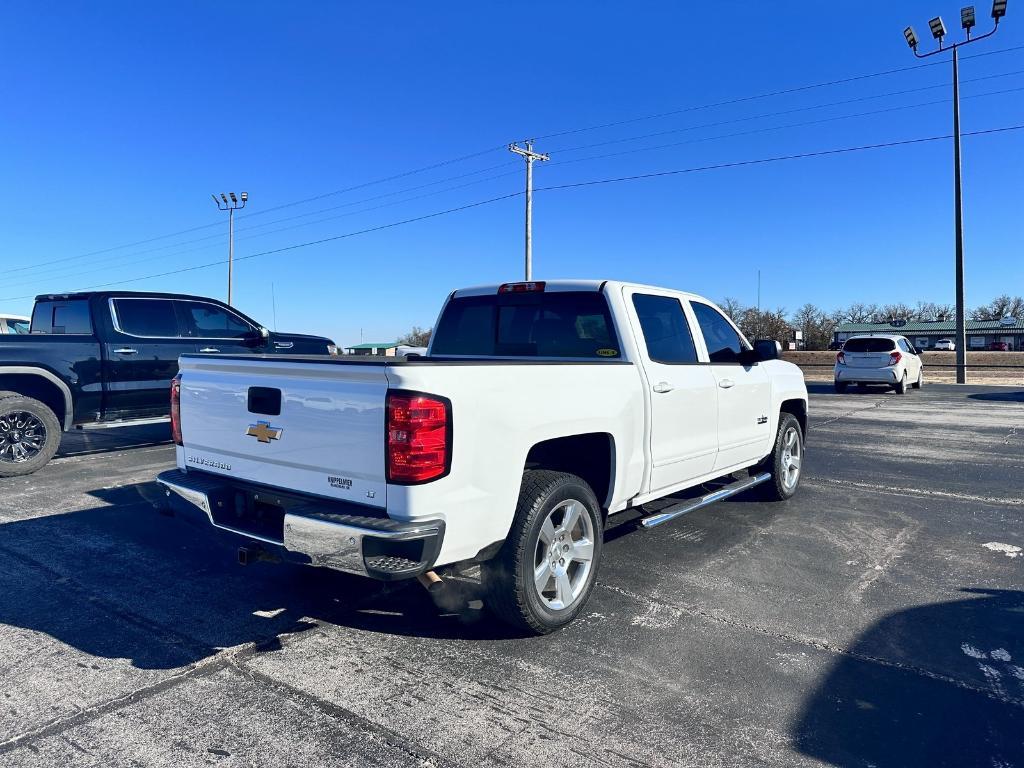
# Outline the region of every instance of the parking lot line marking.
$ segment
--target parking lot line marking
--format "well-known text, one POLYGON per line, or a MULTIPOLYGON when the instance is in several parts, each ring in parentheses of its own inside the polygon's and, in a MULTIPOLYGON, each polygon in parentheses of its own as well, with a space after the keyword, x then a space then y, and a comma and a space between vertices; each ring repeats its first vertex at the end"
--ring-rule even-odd
POLYGON ((947 498, 962 501, 968 501, 995 505, 1024 506, 1024 498, 993 497, 928 489, 914 488, 877 484, 845 479, 815 478, 808 477, 803 480, 804 484, 830 487, 834 486, 853 487, 863 490, 891 495, 947 498))

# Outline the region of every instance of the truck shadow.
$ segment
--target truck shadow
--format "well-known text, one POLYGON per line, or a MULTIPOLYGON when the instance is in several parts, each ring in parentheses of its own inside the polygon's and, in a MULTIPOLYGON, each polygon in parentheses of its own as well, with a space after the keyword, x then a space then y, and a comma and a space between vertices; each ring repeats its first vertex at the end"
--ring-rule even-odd
POLYGON ((1024 591, 965 589, 973 596, 961 600, 920 606, 892 614, 877 622, 848 649, 806 702, 790 733, 795 745, 802 753, 833 765, 890 768, 909 766, 1011 766, 1024 762, 1024 591))
MULTIPOLYGON (((432 597, 414 581, 385 584, 328 570, 289 563, 237 565, 238 537, 212 528, 200 512, 159 513, 153 506, 163 495, 154 482, 91 492, 107 505, 64 514, 47 515, 0 523, 0 623, 40 632, 92 656, 129 659, 135 667, 150 669, 179 668, 214 654, 223 648, 254 642, 260 650, 274 649, 281 635, 304 631, 321 621, 372 632, 431 638, 495 640, 523 637, 484 611, 478 576, 473 573, 446 579, 444 591, 432 597)), ((629 547, 605 547, 608 568, 629 555, 629 547)), ((608 544, 629 533, 628 523, 607 531, 608 544)))

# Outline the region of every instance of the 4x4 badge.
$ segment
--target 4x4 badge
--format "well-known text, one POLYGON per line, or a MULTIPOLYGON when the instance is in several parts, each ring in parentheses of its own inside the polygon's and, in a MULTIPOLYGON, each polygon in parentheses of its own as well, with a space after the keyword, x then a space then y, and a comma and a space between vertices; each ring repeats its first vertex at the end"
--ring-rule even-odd
POLYGON ((255 424, 249 426, 245 434, 248 436, 256 437, 259 442, 264 443, 268 443, 272 440, 279 440, 284 429, 271 426, 269 422, 263 421, 259 421, 255 424))

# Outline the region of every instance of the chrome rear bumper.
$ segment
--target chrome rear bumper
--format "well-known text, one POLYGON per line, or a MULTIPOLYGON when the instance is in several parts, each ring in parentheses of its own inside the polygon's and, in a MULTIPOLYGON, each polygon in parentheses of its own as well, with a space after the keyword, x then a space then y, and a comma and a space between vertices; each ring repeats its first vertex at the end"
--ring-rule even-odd
POLYGON ((211 525, 259 542, 281 547, 309 564, 383 580, 410 578, 429 570, 437 558, 444 535, 444 521, 436 520, 409 523, 357 513, 365 510, 357 505, 286 494, 196 471, 171 470, 158 475, 157 480, 169 497, 178 497, 205 513, 211 525), (259 520, 249 514, 254 501, 262 505, 259 520), (269 523, 262 516, 269 509, 269 523))

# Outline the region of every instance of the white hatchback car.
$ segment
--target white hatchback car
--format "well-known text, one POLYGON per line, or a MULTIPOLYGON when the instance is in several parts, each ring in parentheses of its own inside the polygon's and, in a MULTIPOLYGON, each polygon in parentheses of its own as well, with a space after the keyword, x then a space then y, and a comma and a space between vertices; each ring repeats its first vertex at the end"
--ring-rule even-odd
POLYGON ((838 393, 844 391, 849 384, 886 384, 900 394, 905 394, 908 384, 918 390, 923 384, 923 364, 919 353, 905 337, 897 335, 854 336, 847 340, 837 356, 834 371, 835 388, 838 393))
POLYGON ((934 346, 935 351, 955 351, 955 346, 954 342, 950 339, 939 339, 934 346))

